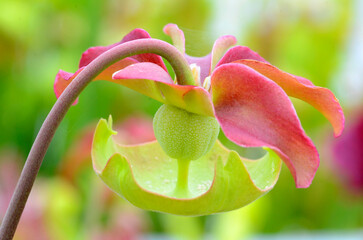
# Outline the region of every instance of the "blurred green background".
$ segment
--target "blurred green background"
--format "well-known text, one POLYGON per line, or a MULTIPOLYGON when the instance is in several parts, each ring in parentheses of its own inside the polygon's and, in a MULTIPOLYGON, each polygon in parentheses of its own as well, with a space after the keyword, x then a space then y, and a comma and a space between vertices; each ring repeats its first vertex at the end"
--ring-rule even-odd
MULTIPOLYGON (((363 1, 353 0, 136 0, 73 1, 68 0, 1 0, 0 6, 0 220, 5 211, 18 176, 35 137, 44 119, 56 100, 53 90, 54 77, 60 68, 71 73, 76 71, 81 53, 91 46, 113 44, 134 28, 144 28, 153 37, 171 42, 161 29, 168 23, 175 23, 184 31, 186 38, 186 50, 189 55, 202 56, 209 53, 215 39, 220 35, 231 34, 237 36, 238 44, 248 46, 274 65, 290 73, 308 78, 316 85, 330 88, 340 100, 346 116, 348 128, 363 108, 363 1)), ((296 189, 289 171, 284 167, 278 183, 270 193, 243 209, 227 213, 203 217, 189 218, 142 211, 106 190, 91 169, 87 146, 95 121, 112 113, 115 122, 126 131, 124 139, 127 143, 129 117, 138 119, 148 126, 160 103, 128 89, 106 82, 93 82, 81 95, 79 104, 72 107, 59 128, 45 158, 40 173, 16 235, 16 239, 227 239, 282 239, 291 236, 309 239, 313 236, 324 238, 363 239, 363 186, 353 189, 340 175, 340 168, 336 166, 331 148, 334 142, 332 130, 327 120, 308 104, 292 99, 305 130, 317 146, 321 157, 321 164, 313 183, 308 189, 296 189)), ((357 156, 358 161, 363 165, 363 156, 357 156)))

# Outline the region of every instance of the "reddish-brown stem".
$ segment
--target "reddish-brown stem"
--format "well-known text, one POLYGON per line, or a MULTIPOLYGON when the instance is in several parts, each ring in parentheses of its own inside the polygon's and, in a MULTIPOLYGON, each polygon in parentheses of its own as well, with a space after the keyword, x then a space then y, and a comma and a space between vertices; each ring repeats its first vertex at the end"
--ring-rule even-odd
POLYGON ((179 84, 186 85, 193 85, 194 80, 188 64, 184 57, 176 48, 169 44, 160 40, 154 39, 140 39, 121 44, 113 48, 102 54, 89 64, 84 69, 70 84, 61 95, 54 105, 44 122, 34 142, 25 164, 8 208, 1 225, 0 230, 0 240, 8 240, 13 238, 19 221, 36 177, 49 145, 57 128, 67 112, 71 105, 86 86, 100 73, 106 68, 116 62, 126 57, 144 53, 155 53, 165 58, 170 63, 174 70, 179 84))

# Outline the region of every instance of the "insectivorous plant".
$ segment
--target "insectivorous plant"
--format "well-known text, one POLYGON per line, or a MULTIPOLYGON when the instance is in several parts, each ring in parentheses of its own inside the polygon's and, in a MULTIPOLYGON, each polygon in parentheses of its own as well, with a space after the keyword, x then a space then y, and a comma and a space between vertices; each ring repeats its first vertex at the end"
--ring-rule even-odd
POLYGON ((106 80, 128 87, 163 103, 154 118, 154 130, 157 141, 139 145, 127 146, 118 144, 111 136, 117 133, 112 129, 112 119, 107 120, 101 119, 96 129, 93 142, 92 155, 94 168, 97 174, 112 190, 140 208, 182 215, 202 215, 232 210, 250 203, 270 190, 276 182, 280 171, 281 160, 287 165, 293 176, 297 187, 308 187, 311 183, 319 164, 319 155, 314 145, 304 132, 289 97, 294 97, 309 103, 323 114, 332 123, 336 137, 340 135, 344 126, 344 115, 338 102, 330 90, 313 85, 309 80, 286 73, 271 65, 259 55, 246 47, 236 45, 236 39, 232 36, 224 36, 217 39, 209 55, 199 58, 186 55, 184 34, 175 24, 169 24, 163 29, 172 39, 174 46, 162 41, 150 38, 149 34, 141 29, 136 29, 126 35, 121 42, 105 47, 92 47, 82 54, 78 71, 71 73, 59 71, 56 77, 54 88, 58 100, 46 120, 34 144, 3 225, 0 234, 10 229, 9 224, 17 222, 22 210, 17 210, 16 206, 24 205, 46 150, 56 128, 72 103, 76 104, 79 93, 93 80, 106 80), (227 138, 241 146, 248 147, 264 147, 266 153, 261 159, 251 160, 240 157, 236 152, 225 148, 217 139, 220 127, 227 138), (174 80, 169 74, 161 57, 169 61, 176 75, 174 80))

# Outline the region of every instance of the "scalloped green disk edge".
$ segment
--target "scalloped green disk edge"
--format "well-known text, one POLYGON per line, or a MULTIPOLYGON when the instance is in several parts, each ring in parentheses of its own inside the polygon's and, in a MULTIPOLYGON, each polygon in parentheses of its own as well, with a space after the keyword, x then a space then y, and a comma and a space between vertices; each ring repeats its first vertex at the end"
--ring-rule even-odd
POLYGON ((100 120, 97 126, 93 140, 92 153, 93 165, 96 173, 106 184, 110 189, 136 206, 146 210, 156 211, 180 215, 191 216, 205 215, 237 209, 252 202, 272 189, 278 178, 281 167, 281 159, 271 150, 266 148, 267 154, 258 160, 249 160, 241 157, 234 151, 226 149, 218 140, 211 151, 201 158, 191 162, 189 172, 189 186, 190 194, 184 198, 176 198, 173 193, 177 177, 177 161, 167 156, 156 141, 139 145, 123 146, 114 142, 112 135, 117 134, 112 129, 112 119, 110 118, 108 123, 104 118, 100 120))

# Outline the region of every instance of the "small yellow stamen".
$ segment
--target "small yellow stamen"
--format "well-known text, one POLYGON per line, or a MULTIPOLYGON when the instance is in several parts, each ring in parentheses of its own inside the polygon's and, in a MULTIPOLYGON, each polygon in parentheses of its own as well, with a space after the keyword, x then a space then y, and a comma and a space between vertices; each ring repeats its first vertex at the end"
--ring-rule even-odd
POLYGON ((209 76, 207 77, 206 77, 203 83, 203 88, 207 90, 208 92, 210 90, 211 84, 211 77, 209 76))
POLYGON ((192 71, 192 74, 194 78, 194 80, 197 86, 201 86, 200 75, 200 68, 197 64, 193 63, 194 64, 190 64, 190 67, 192 71))

